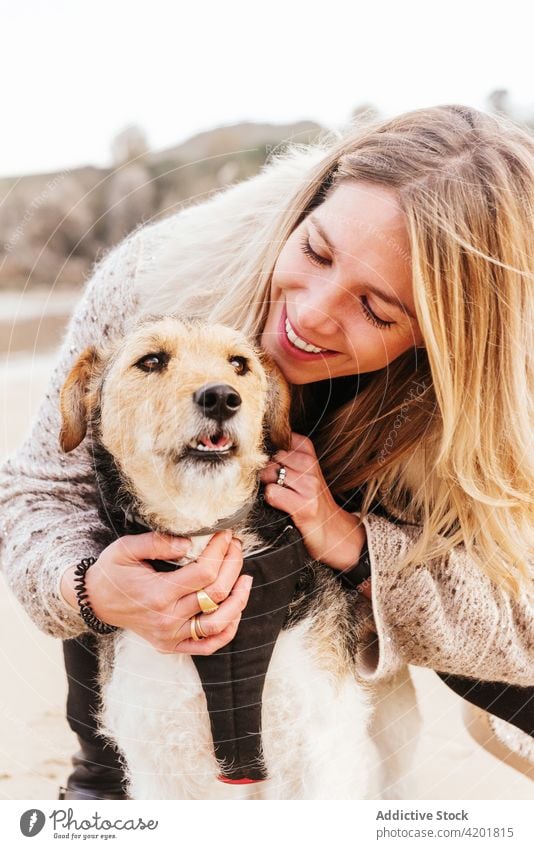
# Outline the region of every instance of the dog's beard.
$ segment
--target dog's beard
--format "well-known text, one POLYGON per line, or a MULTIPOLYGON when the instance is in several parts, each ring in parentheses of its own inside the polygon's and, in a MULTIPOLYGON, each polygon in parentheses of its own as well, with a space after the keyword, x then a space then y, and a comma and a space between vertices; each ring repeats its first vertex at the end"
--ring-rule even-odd
POLYGON ((168 457, 152 460, 149 473, 142 481, 136 481, 136 475, 127 476, 119 463, 101 444, 92 452, 95 459, 101 496, 101 510, 105 515, 106 524, 111 522, 117 529, 121 527, 125 514, 135 517, 155 530, 176 535, 214 525, 238 512, 256 493, 258 482, 258 471, 267 461, 267 456, 260 450, 251 456, 247 455, 249 462, 246 467, 238 458, 227 458, 222 461, 214 457, 209 460, 187 457, 174 462, 168 457))
POLYGON ((95 417, 91 426, 92 451, 101 494, 102 508, 106 523, 111 522, 118 529, 123 523, 125 514, 136 517, 155 530, 179 535, 184 532, 212 526, 238 512, 252 499, 257 491, 259 472, 269 460, 264 448, 264 433, 258 433, 254 439, 249 432, 245 440, 239 439, 238 429, 230 422, 221 427, 216 421, 199 420, 191 435, 184 436, 178 445, 169 450, 159 452, 156 446, 132 452, 124 459, 113 454, 105 447, 100 417, 95 417), (196 447, 200 437, 212 451, 196 447))

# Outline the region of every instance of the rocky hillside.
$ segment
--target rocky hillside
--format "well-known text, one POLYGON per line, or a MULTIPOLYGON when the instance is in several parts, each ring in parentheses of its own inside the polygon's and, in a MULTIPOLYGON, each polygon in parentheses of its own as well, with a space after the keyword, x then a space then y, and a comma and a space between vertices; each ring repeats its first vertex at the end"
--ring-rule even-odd
POLYGON ((112 142, 113 166, 108 169, 85 167, 55 173, 0 179, 0 289, 49 288, 80 286, 89 273, 93 263, 104 250, 116 243, 139 223, 170 214, 188 201, 255 174, 274 148, 292 141, 306 143, 314 140, 323 131, 319 125, 309 121, 288 125, 246 123, 201 133, 174 147, 158 152, 148 150, 143 133, 135 127, 128 128, 112 142))

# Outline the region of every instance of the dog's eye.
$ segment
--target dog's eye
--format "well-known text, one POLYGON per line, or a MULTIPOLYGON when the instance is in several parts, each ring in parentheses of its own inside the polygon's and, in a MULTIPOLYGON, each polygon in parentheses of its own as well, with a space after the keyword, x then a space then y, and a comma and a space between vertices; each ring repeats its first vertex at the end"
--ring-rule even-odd
POLYGON ((151 353, 143 357, 135 363, 136 367, 145 372, 152 372, 161 371, 167 364, 169 359, 168 355, 162 352, 157 353, 151 353))
POLYGON ((242 356, 232 356, 229 360, 230 364, 234 367, 238 375, 243 375, 247 373, 250 369, 246 358, 242 356))

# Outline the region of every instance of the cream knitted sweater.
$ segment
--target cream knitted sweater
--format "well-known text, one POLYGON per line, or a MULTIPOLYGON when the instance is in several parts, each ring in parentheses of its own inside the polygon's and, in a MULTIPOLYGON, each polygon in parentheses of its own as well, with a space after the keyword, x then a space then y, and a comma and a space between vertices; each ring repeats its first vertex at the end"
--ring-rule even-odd
MULTIPOLYGON (((244 228, 252 240, 263 220, 281 205, 310 167, 324 154, 320 148, 310 148, 268 165, 258 176, 225 190, 162 221, 137 230, 102 260, 96 269, 68 329, 48 391, 25 444, 0 467, 0 514, 2 518, 2 565, 11 588, 34 622, 46 633, 62 638, 76 637, 86 629, 82 619, 65 603, 58 589, 62 572, 85 556, 97 555, 112 539, 98 517, 95 481, 85 443, 66 456, 59 450, 59 390, 75 357, 87 345, 120 336, 141 311, 161 308, 162 291, 169 298, 185 274, 198 280, 199 288, 206 285, 206 273, 227 260, 227 246, 237 228, 244 228)), ((534 610, 526 600, 515 601, 487 578, 459 546, 447 557, 409 571, 399 581, 393 568, 401 553, 414 543, 421 529, 414 523, 396 524, 371 514, 365 520, 373 577, 373 608, 378 638, 362 663, 360 674, 369 684, 377 684, 398 672, 407 663, 471 677, 526 686, 534 684, 534 610)), ((386 505, 390 511, 404 520, 392 504, 386 505)))

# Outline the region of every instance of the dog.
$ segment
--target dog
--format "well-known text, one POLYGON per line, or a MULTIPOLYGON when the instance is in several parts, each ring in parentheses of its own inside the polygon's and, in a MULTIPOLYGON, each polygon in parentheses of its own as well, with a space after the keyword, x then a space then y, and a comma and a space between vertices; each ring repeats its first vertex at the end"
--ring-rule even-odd
MULTIPOLYGON (((168 316, 146 318, 112 346, 86 349, 74 364, 61 390, 61 448, 68 453, 88 438, 102 500, 102 514, 116 529, 118 517, 140 530, 150 529, 179 536, 192 532, 192 557, 197 557, 219 524, 231 518, 234 534, 242 540, 244 560, 272 544, 273 513, 259 511, 258 476, 273 450, 290 447, 290 389, 273 361, 234 328, 168 316)), ((199 671, 191 655, 162 653, 134 632, 123 630, 100 640, 102 705, 98 720, 101 735, 113 741, 123 756, 129 797, 133 799, 357 799, 375 797, 372 775, 377 756, 367 731, 373 703, 369 693, 355 678, 355 660, 361 647, 365 626, 361 605, 368 602, 343 587, 334 571, 308 557, 295 582, 265 674, 261 699, 261 768, 265 780, 236 785, 223 781, 233 765, 221 759, 214 745, 213 728, 199 671)), ((247 606, 238 630, 247 646, 247 606)), ((281 528, 292 528, 284 513, 281 528)))

